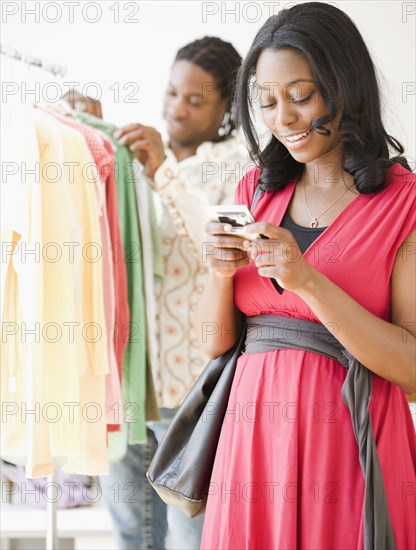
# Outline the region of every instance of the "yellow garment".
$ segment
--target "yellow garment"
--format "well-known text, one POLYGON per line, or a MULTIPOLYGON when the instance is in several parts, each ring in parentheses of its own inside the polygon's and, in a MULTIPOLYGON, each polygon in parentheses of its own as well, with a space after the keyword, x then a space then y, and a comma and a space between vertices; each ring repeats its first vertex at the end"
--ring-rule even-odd
MULTIPOLYGON (((2 121, 2 138, 4 159, 17 169, 2 182, 2 299, 1 397, 2 401, 2 431, 1 448, 2 456, 15 455, 23 458, 27 456, 27 471, 29 475, 39 476, 53 474, 53 464, 50 449, 49 431, 42 417, 45 412, 46 399, 44 383, 44 340, 42 336, 43 320, 44 265, 41 260, 42 230, 42 188, 39 177, 39 152, 35 129, 28 115, 24 116, 17 110, 13 111, 7 103, 2 121)), ((74 435, 80 431, 76 417, 72 427, 74 435)))
POLYGON ((61 465, 68 472, 96 475, 107 472, 105 405, 105 376, 109 371, 103 300, 101 242, 92 158, 83 136, 77 131, 62 125, 45 113, 34 109, 31 115, 36 132, 39 160, 33 182, 22 189, 8 188, 8 199, 23 197, 27 207, 25 214, 26 235, 13 226, 15 217, 9 216, 6 230, 13 231, 18 249, 8 260, 4 290, 3 321, 19 319, 21 304, 21 316, 28 329, 35 329, 35 337, 2 339, 2 357, 7 357, 6 365, 2 365, 2 399, 15 404, 19 410, 34 408, 36 413, 26 416, 22 432, 17 436, 12 422, 6 419, 3 434, 2 454, 27 454, 26 474, 30 477, 52 475, 55 463, 61 465), (17 374, 15 392, 10 379, 12 370, 17 374), (34 254, 23 254, 25 244, 34 254))

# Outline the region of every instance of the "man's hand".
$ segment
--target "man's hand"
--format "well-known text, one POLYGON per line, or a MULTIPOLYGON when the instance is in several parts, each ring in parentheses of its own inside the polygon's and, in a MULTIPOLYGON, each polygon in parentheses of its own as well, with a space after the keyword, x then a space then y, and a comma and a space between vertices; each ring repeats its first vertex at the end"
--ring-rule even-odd
POLYGON ((144 165, 147 176, 153 177, 156 171, 166 158, 166 156, 163 145, 161 135, 155 128, 136 123, 128 125, 118 129, 114 133, 114 137, 118 140, 120 144, 128 146, 132 152, 138 151, 138 160, 144 165))

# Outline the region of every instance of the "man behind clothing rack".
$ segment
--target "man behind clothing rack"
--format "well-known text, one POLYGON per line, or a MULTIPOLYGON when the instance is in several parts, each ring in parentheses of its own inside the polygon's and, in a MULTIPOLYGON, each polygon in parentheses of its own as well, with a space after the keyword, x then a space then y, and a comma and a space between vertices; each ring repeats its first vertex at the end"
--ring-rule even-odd
POLYGON ((162 421, 148 423, 148 443, 144 445, 129 445, 124 460, 111 466, 109 476, 101 479, 114 525, 114 534, 122 550, 144 548, 165 548, 168 515, 174 549, 199 548, 203 517, 189 519, 181 511, 167 507, 148 484, 145 474, 155 451, 178 407, 209 359, 197 346, 193 325, 192 314, 205 282, 207 270, 201 260, 206 204, 233 203, 236 184, 249 167, 246 153, 236 139, 231 108, 237 71, 242 60, 232 45, 215 37, 206 37, 182 47, 176 55, 164 100, 164 112, 170 144, 165 146, 157 129, 139 124, 131 124, 119 129, 115 134, 120 143, 137 152, 145 170, 146 178, 158 197, 162 214, 160 226, 164 267, 164 276, 157 291, 158 320, 157 325, 157 363, 151 366, 162 421), (110 487, 117 482, 121 490, 133 483, 139 484, 139 502, 131 503, 128 498, 113 503, 110 487))

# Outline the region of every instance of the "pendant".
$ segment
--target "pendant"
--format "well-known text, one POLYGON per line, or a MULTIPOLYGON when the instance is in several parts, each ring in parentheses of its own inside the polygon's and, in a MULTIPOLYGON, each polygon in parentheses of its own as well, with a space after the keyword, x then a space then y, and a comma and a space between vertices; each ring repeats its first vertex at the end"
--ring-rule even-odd
POLYGON ((310 223, 310 227, 313 228, 319 227, 318 226, 318 220, 314 218, 313 218, 310 223))

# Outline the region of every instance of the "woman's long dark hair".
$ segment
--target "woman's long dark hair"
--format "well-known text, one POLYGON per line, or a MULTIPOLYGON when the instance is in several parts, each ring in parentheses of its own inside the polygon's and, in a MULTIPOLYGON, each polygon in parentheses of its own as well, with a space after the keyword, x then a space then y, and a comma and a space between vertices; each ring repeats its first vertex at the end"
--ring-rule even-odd
POLYGON ((366 194, 379 191, 387 185, 387 172, 394 163, 399 162, 410 170, 405 158, 401 156, 404 150, 401 144, 386 132, 381 119, 380 99, 375 69, 367 48, 357 28, 345 13, 331 5, 317 2, 309 2, 285 9, 268 19, 259 31, 239 71, 236 93, 237 122, 242 128, 247 139, 252 160, 261 167, 260 185, 265 190, 274 191, 284 188, 288 182, 300 176, 304 169, 304 165, 296 161, 289 153, 285 146, 272 135, 267 145, 261 149, 254 124, 254 110, 252 88, 257 62, 262 52, 266 50, 278 51, 292 49, 302 54, 309 62, 318 89, 328 107, 329 115, 311 121, 312 129, 329 136, 329 131, 322 126, 333 120, 339 108, 343 112, 339 128, 343 147, 343 168, 354 177, 358 192, 366 194), (400 156, 389 159, 389 147, 400 156))

